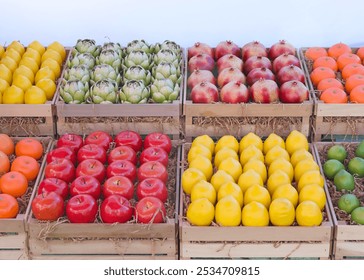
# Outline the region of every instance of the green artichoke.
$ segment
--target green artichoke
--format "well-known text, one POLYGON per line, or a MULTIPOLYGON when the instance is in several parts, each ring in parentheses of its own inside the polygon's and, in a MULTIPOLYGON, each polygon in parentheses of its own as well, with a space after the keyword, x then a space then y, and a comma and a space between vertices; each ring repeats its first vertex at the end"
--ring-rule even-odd
POLYGON ((179 67, 179 63, 180 63, 179 59, 176 54, 172 51, 167 49, 162 49, 155 55, 154 56, 154 64, 157 65, 161 63, 162 62, 167 62, 172 64, 176 67, 179 67))
POLYGON ((124 73, 124 83, 130 80, 135 80, 142 81, 146 87, 147 86, 150 84, 151 80, 151 75, 150 71, 146 70, 142 67, 138 65, 136 66, 132 66, 127 69, 124 73))
POLYGON ((97 45, 96 44, 95 40, 87 39, 79 39, 76 44, 72 52, 73 56, 74 55, 77 53, 88 53, 95 57, 96 57, 100 54, 101 48, 101 46, 97 45))
POLYGON ((107 64, 111 66, 118 72, 120 71, 121 65, 122 63, 121 58, 116 51, 112 50, 103 50, 97 59, 97 63, 98 65, 103 64, 107 64))
POLYGON ((180 88, 178 84, 174 84, 172 80, 168 79, 162 79, 160 80, 154 80, 153 84, 151 86, 151 98, 154 102, 159 103, 169 103, 173 101, 178 99, 180 88))
POLYGON ((173 83, 180 83, 182 77, 180 71, 180 67, 175 66, 171 63, 166 62, 162 62, 152 69, 152 74, 154 78, 155 79, 160 80, 164 79, 168 79, 172 80, 173 83))
POLYGON ((125 57, 124 62, 124 66, 127 68, 138 65, 142 66, 144 69, 149 70, 152 68, 153 64, 153 62, 152 55, 147 53, 143 51, 132 51, 125 57))
POLYGON ((103 43, 105 44, 103 45, 101 51, 108 50, 112 50, 116 52, 119 56, 121 59, 123 56, 123 49, 119 43, 116 43, 111 42, 107 43, 103 43))
POLYGON ((92 85, 90 89, 90 93, 88 98, 87 99, 87 103, 102 104, 111 104, 118 103, 118 86, 115 81, 107 80, 101 80, 92 85))
POLYGON ((120 98, 123 104, 124 103, 138 104, 141 103, 147 103, 150 96, 150 92, 148 88, 146 87, 142 81, 130 80, 125 83, 120 92, 120 98))
POLYGON ((147 43, 143 40, 134 40, 130 42, 127 45, 126 49, 126 53, 129 54, 133 51, 142 51, 149 54, 153 53, 153 47, 147 43))
POLYGON ((73 56, 72 56, 68 62, 68 68, 72 68, 76 66, 85 65, 86 68, 90 70, 95 66, 96 61, 94 57, 91 54, 87 53, 78 53, 73 56))
POLYGON ((102 64, 100 65, 96 65, 93 69, 91 73, 91 78, 93 82, 97 82, 103 80, 109 80, 114 81, 119 85, 121 78, 120 74, 116 72, 114 68, 111 66, 107 64, 102 64))
POLYGON ((176 43, 172 41, 166 40, 162 43, 158 43, 154 45, 154 52, 157 53, 161 50, 165 50, 165 49, 173 51, 180 59, 182 52, 182 48, 176 43))
POLYGON ((63 81, 60 88, 60 95, 65 103, 70 104, 80 104, 85 103, 87 97, 89 93, 89 85, 86 81, 86 83, 82 83, 82 82, 78 80, 74 80, 70 81, 63 80, 63 81))
POLYGON ((81 81, 83 83, 90 82, 90 72, 86 65, 78 65, 80 66, 75 66, 71 68, 66 69, 64 73, 64 79, 68 81, 72 81, 77 80, 81 81))

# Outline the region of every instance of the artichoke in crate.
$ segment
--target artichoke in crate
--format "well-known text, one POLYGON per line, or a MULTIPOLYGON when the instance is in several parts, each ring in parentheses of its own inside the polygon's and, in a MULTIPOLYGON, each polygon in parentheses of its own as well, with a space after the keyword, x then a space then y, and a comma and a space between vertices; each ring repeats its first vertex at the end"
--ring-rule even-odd
POLYGON ((118 95, 118 86, 116 82, 115 81, 107 80, 101 80, 92 85, 90 89, 90 93, 87 99, 87 103, 102 104, 111 104, 118 103, 119 98, 118 95))
POLYGON ((107 64, 111 66, 118 72, 119 72, 122 64, 121 56, 115 51, 113 50, 103 50, 97 59, 97 64, 99 65, 103 64, 107 64))
POLYGON ((102 64, 100 65, 96 65, 93 69, 91 73, 91 78, 93 82, 97 82, 103 80, 109 80, 114 81, 119 85, 121 78, 120 74, 116 72, 114 68, 111 66, 107 64, 102 64))
POLYGON ((108 50, 112 50, 116 52, 119 56, 121 59, 123 56, 123 49, 119 43, 110 42, 108 43, 104 43, 104 45, 102 47, 101 51, 108 50))
POLYGON ((91 54, 87 53, 79 53, 72 56, 68 62, 68 68, 71 68, 77 66, 84 65, 87 69, 91 70, 95 65, 96 64, 96 60, 91 54))
POLYGON ((153 60, 152 55, 147 53, 143 51, 131 51, 124 59, 124 66, 127 68, 138 65, 142 66, 144 69, 149 70, 152 68, 153 64, 153 60))
POLYGON ((172 64, 176 67, 179 67, 180 62, 178 57, 177 56, 173 51, 166 49, 162 49, 155 55, 154 56, 154 64, 157 65, 161 63, 162 62, 167 62, 172 64))
POLYGON ((130 80, 125 83, 120 92, 120 98, 123 103, 139 104, 140 103, 147 103, 149 98, 150 94, 149 88, 145 87, 144 83, 141 81, 134 80, 130 80))
POLYGON ((153 102, 160 103, 168 103, 178 99, 180 88, 178 84, 174 84, 172 80, 168 79, 164 79, 158 80, 156 79, 151 86, 151 98, 153 102))
POLYGON ((173 83, 180 83, 182 77, 180 71, 180 67, 175 67, 172 63, 162 62, 152 69, 152 74, 154 78, 155 79, 160 80, 164 79, 168 79, 172 80, 173 83))
POLYGON ((130 42, 127 45, 126 49, 126 53, 129 54, 133 51, 142 51, 149 54, 153 53, 153 47, 147 43, 143 40, 134 40, 130 42))
POLYGON ((93 57, 97 57, 100 53, 101 49, 101 46, 97 45, 96 44, 95 40, 87 39, 79 39, 76 44, 73 50, 72 49, 72 54, 74 55, 77 53, 88 53, 92 55, 93 57))
POLYGON ((80 66, 75 66, 71 68, 66 69, 64 73, 64 79, 68 81, 71 81, 78 80, 84 83, 89 82, 90 82, 90 72, 86 65, 78 65, 80 66))
POLYGON ((85 103, 87 97, 89 93, 89 85, 86 81, 86 83, 82 83, 81 81, 77 80, 73 80, 69 81, 63 80, 61 85, 60 88, 60 95, 64 102, 68 104, 80 104, 85 103))
POLYGON ((161 50, 165 50, 165 49, 173 51, 180 59, 182 52, 182 48, 176 43, 172 41, 166 40, 164 42, 160 44, 160 43, 155 44, 154 48, 154 52, 157 53, 161 50))
POLYGON ((151 75, 150 71, 146 70, 142 67, 138 65, 136 66, 132 66, 127 69, 124 73, 124 83, 125 83, 130 80, 135 80, 142 81, 146 87, 147 86, 150 84, 151 80, 151 75))

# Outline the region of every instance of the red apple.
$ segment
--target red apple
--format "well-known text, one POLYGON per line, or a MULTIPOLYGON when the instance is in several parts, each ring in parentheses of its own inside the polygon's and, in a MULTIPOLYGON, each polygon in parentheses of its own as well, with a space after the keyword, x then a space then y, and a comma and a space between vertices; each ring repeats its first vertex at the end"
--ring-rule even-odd
POLYGON ((309 92, 307 88, 304 84, 299 81, 289 81, 284 83, 280 88, 280 92, 279 97, 281 102, 286 103, 301 103, 309 98, 309 92))
POLYGON ((163 149, 169 154, 172 148, 172 143, 170 137, 163 133, 155 132, 147 135, 144 140, 144 146, 143 144, 144 149, 146 149, 150 147, 159 147, 163 149))
POLYGON ((202 54, 204 53, 200 54, 199 54, 190 58, 188 62, 188 68, 190 72, 192 72, 197 69, 202 70, 207 70, 211 71, 213 70, 215 66, 215 62, 213 58, 207 54, 202 54))
POLYGON ((270 70, 272 70, 272 64, 270 60, 267 57, 263 56, 251 56, 245 61, 243 69, 244 69, 244 73, 247 75, 252 70, 256 68, 266 68, 270 70))
POLYGON ((133 182, 136 180, 137 174, 137 170, 135 165, 129 161, 127 160, 116 160, 109 165, 106 170, 107 178, 118 175, 119 176, 124 176, 128 178, 133 182))
POLYGON ((53 161, 46 165, 45 172, 45 178, 57 178, 69 183, 73 181, 75 177, 75 168, 72 162, 69 160, 65 158, 59 159, 61 158, 57 158, 53 160, 53 161))
POLYGON ((70 147, 62 146, 52 150, 48 153, 46 158, 46 162, 49 163, 55 159, 56 158, 66 158, 70 160, 75 166, 76 162, 76 153, 74 149, 70 147))
POLYGON ((142 164, 148 161, 158 161, 162 163, 163 165, 167 166, 168 164, 168 154, 162 147, 152 146, 153 147, 149 147, 143 150, 139 158, 140 164, 142 164))
POLYGON ((166 202, 168 198, 168 191, 166 186, 164 182, 161 180, 157 178, 147 178, 140 182, 139 182, 136 188, 136 193, 139 201, 145 197, 151 196, 159 198, 162 202, 166 202))
POLYGON ((37 195, 33 200, 31 205, 32 207, 32 211, 34 216, 37 220, 48 221, 55 221, 59 218, 63 216, 64 212, 64 201, 62 197, 58 194, 54 192, 48 193, 42 193, 37 195))
POLYGON ((261 79, 254 83, 250 88, 250 94, 252 98, 253 101, 259 103, 271 103, 279 101, 279 90, 278 86, 276 82, 272 80, 267 80, 261 79))
POLYGON ((209 82, 201 82, 201 83, 195 86, 191 91, 190 95, 193 102, 194 103, 211 103, 218 102, 219 100, 218 90, 216 86, 213 84, 209 82))
POLYGON ((146 162, 140 166, 137 172, 137 176, 139 182, 147 178, 158 178, 161 180, 166 183, 168 179, 168 175, 166 167, 161 163, 156 161, 149 161, 151 162, 146 162))
POLYGON ((98 205, 95 199, 91 195, 85 194, 80 194, 70 198, 66 206, 66 214, 68 218, 71 223, 92 223, 95 221, 98 210, 98 205))
POLYGON ((237 68, 236 68, 230 67, 232 68, 226 68, 221 71, 218 75, 217 82, 218 86, 221 88, 228 83, 233 81, 237 82, 238 81, 244 84, 245 84, 246 80, 246 78, 244 74, 237 68))
POLYGON ((220 92, 220 99, 222 102, 229 103, 247 103, 249 100, 249 92, 246 86, 240 82, 230 82, 223 87, 220 92))
POLYGON ((120 195, 126 198, 127 199, 132 199, 134 195, 134 186, 132 181, 128 178, 124 176, 112 176, 105 181, 103 187, 103 195, 105 198, 111 195, 116 195, 114 194, 120 195))
POLYGON ((135 151, 129 146, 119 146, 111 150, 108 156, 108 162, 109 164, 117 160, 128 160, 134 164, 136 165, 137 163, 137 155, 135 151))
POLYGON ((199 54, 206 54, 212 57, 214 57, 214 50, 209 45, 204 43, 196 42, 192 47, 188 48, 188 59, 199 54))
POLYGON ((106 132, 102 131, 94 131, 85 138, 85 144, 95 144, 103 148, 107 151, 109 148, 110 144, 113 140, 111 136, 111 135, 106 132))
POLYGON ((282 85, 284 83, 288 81, 297 80, 303 83, 305 83, 305 77, 304 73, 302 69, 298 67, 293 65, 288 65, 290 66, 285 66, 278 71, 277 78, 278 84, 282 85))
POLYGON ((242 55, 243 61, 247 61, 250 57, 255 56, 267 57, 268 55, 266 48, 263 44, 258 41, 253 41, 246 44, 242 47, 242 55))
POLYGON ((79 163, 79 164, 76 169, 76 176, 78 177, 86 175, 92 176, 96 178, 101 184, 105 177, 105 167, 103 163, 96 159, 87 159, 79 163))
POLYGON ((229 40, 225 41, 223 41, 218 44, 215 49, 215 59, 217 60, 221 57, 227 54, 232 54, 238 57, 241 57, 241 52, 239 46, 229 40))
POLYGON ((100 213, 101 219, 104 223, 125 223, 131 219, 133 214, 133 209, 130 203, 127 199, 122 196, 118 195, 112 195, 108 197, 101 203, 100 209, 100 213))
POLYGON ((286 41, 284 40, 280 40, 280 41, 272 45, 270 49, 269 48, 268 56, 272 61, 279 56, 286 53, 290 54, 295 55, 296 52, 295 47, 286 41))
POLYGON ((284 67, 285 66, 294 65, 300 68, 300 63, 299 59, 296 56, 286 53, 277 57, 273 62, 273 71, 276 73, 278 73, 280 69, 284 67))
POLYGON ((243 71, 243 60, 238 57, 234 55, 230 54, 226 54, 218 59, 217 64, 218 72, 221 72, 223 69, 228 68, 234 67, 240 69, 238 70, 243 71))
POLYGON ((70 186, 70 193, 71 197, 72 197, 79 194, 88 194, 94 197, 96 200, 100 198, 101 192, 101 185, 99 181, 94 177, 89 175, 85 175, 77 177, 70 186))
POLYGON ((145 197, 139 201, 138 202, 136 206, 135 213, 135 217, 137 222, 146 224, 149 223, 163 223, 166 217, 166 210, 162 201, 159 199, 155 197, 145 197))
POLYGON ((250 86, 260 79, 273 80, 275 80, 275 76, 272 71, 267 68, 263 68, 256 68, 250 71, 248 75, 246 80, 248 85, 250 86))
POLYGON ((68 196, 69 193, 68 184, 64 181, 60 179, 56 178, 44 178, 39 185, 37 194, 47 194, 53 192, 57 193, 58 194, 65 200, 68 196))
POLYGON ((61 136, 57 142, 57 147, 64 147, 62 146, 68 147, 74 149, 76 153, 83 145, 83 141, 82 137, 76 134, 65 134, 61 136))
POLYGON ((199 70, 197 69, 192 72, 188 78, 187 83, 189 89, 191 89, 198 84, 199 84, 202 82, 209 82, 215 85, 216 85, 216 80, 212 72, 208 70, 199 70))
POLYGON ((94 144, 87 144, 82 147, 79 150, 77 154, 77 159, 79 163, 85 160, 86 159, 96 159, 105 164, 107 159, 106 150, 102 147, 98 145, 94 144))
POLYGON ((125 130, 116 135, 115 139, 116 147, 121 146, 128 146, 130 147, 136 152, 140 151, 142 148, 142 138, 139 133, 129 130, 125 130))

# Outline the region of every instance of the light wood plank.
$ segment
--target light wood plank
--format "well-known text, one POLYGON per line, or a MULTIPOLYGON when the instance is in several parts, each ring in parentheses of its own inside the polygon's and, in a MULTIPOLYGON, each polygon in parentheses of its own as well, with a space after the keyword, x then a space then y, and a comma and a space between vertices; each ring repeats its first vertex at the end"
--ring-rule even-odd
POLYGON ((24 231, 23 233, 12 234, 0 235, 0 251, 4 249, 22 249, 24 250, 27 245, 26 243, 27 235, 24 231))
POLYGON ((27 253, 23 250, 0 250, 0 260, 25 260, 29 259, 29 257, 27 253))
POLYGON ((32 261, 33 260, 175 260, 177 259, 177 255, 43 255, 39 256, 31 256, 32 261))
POLYGON ((336 244, 336 249, 334 253, 335 260, 336 259, 344 259, 344 257, 359 257, 364 258, 364 241, 360 242, 347 242, 337 241, 336 244))

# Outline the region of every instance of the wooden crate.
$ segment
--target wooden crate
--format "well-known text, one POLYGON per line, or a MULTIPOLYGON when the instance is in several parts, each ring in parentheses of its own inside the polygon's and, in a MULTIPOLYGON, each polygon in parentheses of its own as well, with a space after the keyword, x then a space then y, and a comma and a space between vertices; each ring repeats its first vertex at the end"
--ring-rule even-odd
MULTIPOLYGON (((301 48, 300 51, 301 60, 303 63, 304 69, 308 78, 308 84, 314 100, 314 113, 312 133, 314 137, 314 141, 318 142, 328 138, 335 141, 335 135, 346 135, 349 141, 357 139, 357 135, 364 135, 364 104, 346 103, 348 104, 327 104, 319 99, 320 93, 313 85, 309 76, 312 70, 312 61, 308 61, 305 57, 306 48, 301 48)), ((339 71, 337 74, 337 78, 341 81, 341 75, 339 71)), ((352 48, 354 54, 358 48, 352 48)))
MULTIPOLYGON (((29 202, 31 198, 35 192, 34 186, 38 184, 40 179, 40 176, 45 164, 43 158, 39 161, 41 165, 40 171, 35 181, 29 183, 28 191, 20 198, 18 200, 20 207, 19 214, 15 218, 11 219, 0 219, 0 259, 5 260, 29 259, 28 250, 28 235, 26 231, 25 223, 31 209, 31 205, 29 202)), ((36 138, 41 141, 44 147, 44 151, 47 152, 50 146, 51 141, 51 137, 36 138)), ((13 137, 14 143, 23 138, 17 137, 13 137)))
MULTIPOLYGON (((180 220, 179 224, 180 254, 180 259, 204 259, 208 258, 217 259, 257 259, 292 259, 297 258, 302 259, 306 258, 325 259, 331 258, 331 252, 333 228, 333 224, 328 205, 326 204, 324 212, 326 216, 323 223, 319 226, 311 227, 292 226, 282 227, 275 226, 255 227, 240 226, 234 227, 221 227, 216 225, 208 226, 193 226, 186 220, 185 216, 187 205, 186 198, 181 186, 180 188, 180 220)), ((181 175, 185 164, 183 159, 191 144, 184 144, 182 152, 181 175)))
MULTIPOLYGON (((187 65, 187 58, 185 58, 186 66, 185 84, 184 86, 185 90, 183 106, 183 114, 185 117, 185 136, 189 141, 193 137, 204 134, 212 136, 221 136, 230 134, 240 138, 250 132, 253 132, 261 136, 267 136, 273 132, 282 136, 287 136, 289 132, 295 129, 300 131, 308 137, 310 134, 310 120, 313 110, 313 101, 310 94, 309 100, 299 104, 278 103, 270 104, 261 104, 252 102, 235 104, 228 104, 220 102, 209 104, 201 104, 193 103, 190 97, 191 90, 187 86, 187 80, 190 74, 187 65)), ((215 78, 218 71, 214 70, 215 78)), ((300 67, 303 69, 302 62, 300 67)), ((308 87, 307 79, 306 86, 308 87)))
MULTIPOLYGON (((346 214, 337 207, 337 202, 342 193, 335 190, 333 182, 326 178, 325 183, 328 193, 328 202, 332 214, 335 230, 334 229, 333 248, 333 256, 335 259, 358 258, 364 258, 364 225, 357 225, 350 221, 350 216, 346 214)), ((323 172, 322 166, 326 160, 326 154, 328 149, 335 144, 340 144, 345 146, 349 151, 349 155, 353 155, 353 151, 357 146, 359 142, 344 142, 336 143, 318 142, 314 144, 316 155, 319 159, 321 172, 323 172)), ((364 179, 355 178, 356 187, 354 192, 358 197, 362 197, 362 193, 364 186, 364 179)), ((361 205, 364 206, 364 200, 361 198, 361 205)))
POLYGON ((138 224, 132 221, 124 224, 103 224, 98 216, 97 222, 90 224, 72 224, 64 217, 55 222, 41 222, 35 219, 31 212, 28 218, 27 225, 29 232, 29 251, 30 259, 143 259, 178 259, 178 231, 177 222, 179 194, 176 188, 179 186, 179 170, 177 167, 177 162, 180 156, 180 148, 177 141, 173 141, 173 147, 169 164, 168 169, 170 176, 167 184, 169 191, 169 203, 172 203, 171 209, 167 210, 167 218, 166 223, 160 224, 138 224), (170 177, 173 173, 176 177, 170 177))

